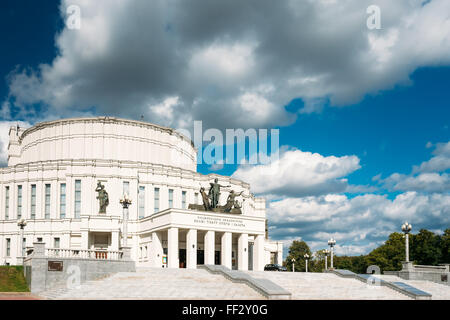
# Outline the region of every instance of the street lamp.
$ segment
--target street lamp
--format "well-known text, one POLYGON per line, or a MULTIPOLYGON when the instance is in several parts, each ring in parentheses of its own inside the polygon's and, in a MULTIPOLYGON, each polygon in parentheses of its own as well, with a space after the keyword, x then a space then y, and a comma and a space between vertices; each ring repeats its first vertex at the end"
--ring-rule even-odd
POLYGON ((328 242, 329 247, 330 245, 331 251, 330 249, 331 255, 331 264, 330 269, 334 269, 333 266, 333 257, 334 249, 333 249, 336 243, 336 242, 332 237, 328 242))
POLYGON ((292 272, 296 272, 294 271, 295 269, 295 260, 296 262, 295 258, 293 258, 291 259, 292 265, 292 272))
POLYGON ((323 252, 325 256, 325 270, 327 270, 328 262, 327 264, 327 259, 328 255, 330 252, 330 250, 326 249, 324 249, 323 252))
MULTIPOLYGON (((22 219, 18 220, 17 224, 20 228, 20 244, 19 244, 21 249, 20 251, 23 258, 25 255, 24 252, 23 242, 24 236, 24 228, 27 224, 26 220, 25 219, 22 219)), ((23 263, 23 259, 22 260, 22 265, 23 263)))
POLYGON ((308 272, 308 263, 309 255, 306 253, 304 256, 304 257, 306 261, 306 272, 308 272))
POLYGON ((120 203, 123 207, 123 247, 127 247, 127 241, 128 235, 127 231, 128 221, 128 210, 129 204, 130 206, 132 202, 130 198, 129 200, 127 193, 126 195, 126 192, 120 200, 120 203))
POLYGON ((401 228, 402 230, 405 234, 405 248, 406 262, 409 262, 409 233, 412 229, 412 225, 407 222, 405 222, 402 226, 401 228))

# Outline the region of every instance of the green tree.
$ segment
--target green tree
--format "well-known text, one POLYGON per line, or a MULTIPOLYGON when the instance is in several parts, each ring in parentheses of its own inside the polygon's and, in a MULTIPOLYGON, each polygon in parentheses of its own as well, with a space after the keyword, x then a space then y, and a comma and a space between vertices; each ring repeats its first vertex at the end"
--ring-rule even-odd
POLYGON ((418 234, 413 236, 413 242, 411 248, 412 255, 411 257, 415 264, 424 265, 437 265, 441 260, 442 255, 441 246, 441 236, 437 235, 432 232, 425 229, 421 229, 418 234))
POLYGON ((382 245, 369 253, 366 258, 366 262, 367 266, 373 265, 377 265, 383 271, 396 271, 401 270, 401 262, 405 260, 405 239, 403 234, 395 232, 390 234, 388 240, 382 245))
POLYGON ((309 247, 305 241, 300 241, 294 240, 289 249, 288 254, 284 262, 284 266, 285 265, 289 271, 292 271, 292 261, 293 257, 295 260, 294 264, 296 272, 305 272, 305 260, 304 255, 307 253, 310 257, 312 256, 311 251, 309 247))

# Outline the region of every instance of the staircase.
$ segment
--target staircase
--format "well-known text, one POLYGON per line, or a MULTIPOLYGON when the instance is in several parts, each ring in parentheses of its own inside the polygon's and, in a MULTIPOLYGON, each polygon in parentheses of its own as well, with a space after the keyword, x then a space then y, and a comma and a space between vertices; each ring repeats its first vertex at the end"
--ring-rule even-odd
POLYGON ((396 300, 409 300, 410 298, 389 288, 381 286, 372 286, 355 279, 342 278, 332 273, 316 273, 294 272, 279 272, 247 271, 253 278, 263 278, 268 279, 282 287, 292 294, 292 299, 311 300, 396 300))
POLYGON ((40 296, 47 299, 92 300, 131 299, 153 299, 176 300, 183 300, 187 299, 198 300, 206 299, 211 300, 249 300, 264 299, 266 298, 245 284, 238 283, 234 283, 226 279, 221 275, 215 275, 201 269, 172 269, 150 268, 139 268, 134 272, 120 272, 104 279, 93 281, 89 281, 76 288, 71 289, 59 287, 41 293, 40 296))

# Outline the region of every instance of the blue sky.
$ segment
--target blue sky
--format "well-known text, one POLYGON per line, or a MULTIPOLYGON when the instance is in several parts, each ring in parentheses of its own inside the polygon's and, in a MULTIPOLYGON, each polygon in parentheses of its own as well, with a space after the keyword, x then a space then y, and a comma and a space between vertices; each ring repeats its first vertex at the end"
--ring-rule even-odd
POLYGON ((294 239, 305 239, 315 251, 325 246, 327 239, 332 236, 338 240, 337 251, 342 254, 363 254, 378 246, 408 218, 415 229, 426 228, 439 232, 450 227, 449 129, 450 109, 450 36, 449 19, 444 13, 450 11, 446 0, 420 1, 375 1, 381 8, 382 30, 367 30, 365 8, 374 1, 349 1, 346 5, 300 2, 293 8, 268 1, 250 2, 243 9, 237 0, 210 4, 199 0, 187 7, 181 2, 175 6, 126 0, 119 6, 102 1, 84 5, 78 1, 3 1, 0 5, 0 32, 2 44, 0 95, 3 163, 7 128, 18 121, 31 125, 40 121, 73 116, 109 115, 137 119, 143 114, 148 121, 177 128, 190 128, 193 120, 202 120, 205 128, 278 128, 280 132, 280 173, 271 175, 265 166, 225 165, 221 170, 214 170, 208 165, 199 165, 199 172, 229 175, 251 182, 253 193, 267 198, 271 238, 289 243, 294 239), (66 6, 76 3, 81 9, 81 29, 74 30, 67 28, 66 6), (328 19, 337 11, 342 13, 336 20, 328 19))

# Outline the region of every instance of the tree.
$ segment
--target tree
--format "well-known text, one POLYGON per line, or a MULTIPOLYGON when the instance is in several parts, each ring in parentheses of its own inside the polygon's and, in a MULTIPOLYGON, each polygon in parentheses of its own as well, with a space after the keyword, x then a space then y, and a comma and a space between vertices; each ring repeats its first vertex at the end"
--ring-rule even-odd
POLYGON ((377 265, 383 271, 396 271, 401 270, 402 267, 401 262, 405 260, 405 242, 404 235, 400 233, 395 232, 390 234, 388 240, 382 245, 369 253, 366 258, 366 262, 367 266, 373 265, 377 265))
POLYGON ((293 257, 295 260, 294 264, 296 273, 301 271, 301 272, 305 271, 305 267, 306 267, 304 255, 307 253, 310 257, 312 256, 311 251, 309 247, 306 243, 305 241, 300 241, 294 240, 290 247, 289 246, 289 251, 284 263, 288 270, 292 272, 292 261, 293 257))
POLYGON ((441 260, 442 255, 441 246, 441 236, 437 235, 432 232, 425 229, 421 229, 418 234, 413 236, 413 243, 411 247, 412 254, 412 258, 416 264, 423 265, 437 265, 441 260))

